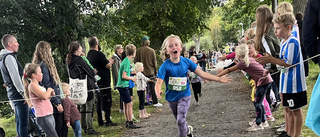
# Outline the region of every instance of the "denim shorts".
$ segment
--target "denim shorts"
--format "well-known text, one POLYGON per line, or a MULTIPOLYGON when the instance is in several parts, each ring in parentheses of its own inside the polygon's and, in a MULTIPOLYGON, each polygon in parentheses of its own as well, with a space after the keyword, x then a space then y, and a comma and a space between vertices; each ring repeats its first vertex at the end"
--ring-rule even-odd
POLYGON ((130 94, 129 89, 128 87, 124 88, 122 88, 118 87, 118 88, 120 95, 121 98, 124 103, 130 103, 131 102, 131 98, 130 94))

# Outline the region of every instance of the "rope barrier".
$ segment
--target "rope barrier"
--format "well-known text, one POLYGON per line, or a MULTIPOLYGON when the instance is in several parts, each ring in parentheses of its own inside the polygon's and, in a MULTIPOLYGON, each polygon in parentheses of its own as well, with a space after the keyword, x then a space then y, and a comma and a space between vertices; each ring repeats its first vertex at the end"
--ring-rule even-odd
MULTIPOLYGON (((97 89, 87 90, 89 92, 93 91, 97 91, 113 88, 115 88, 120 87, 125 85, 120 85, 118 86, 112 86, 114 87, 111 86, 97 89)), ((18 99, 14 100, 0 101, 0 103, 10 103, 10 101, 23 101, 35 99, 40 99, 38 98, 30 98, 28 99, 18 99)), ((50 96, 52 97, 56 97, 68 95, 66 94, 59 94, 61 95, 50 96)))

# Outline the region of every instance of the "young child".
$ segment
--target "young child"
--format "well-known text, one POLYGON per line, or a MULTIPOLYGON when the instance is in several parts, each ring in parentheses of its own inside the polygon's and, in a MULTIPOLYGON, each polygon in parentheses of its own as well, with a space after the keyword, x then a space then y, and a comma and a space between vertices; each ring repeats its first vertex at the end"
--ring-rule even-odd
POLYGON ((304 71, 304 66, 302 62, 303 61, 300 47, 297 38, 291 34, 292 26, 294 25, 295 19, 294 15, 291 13, 284 13, 279 16, 273 20, 274 23, 275 33, 277 37, 283 39, 281 43, 281 49, 279 58, 272 57, 270 54, 266 54, 266 55, 257 59, 261 63, 269 63, 276 64, 283 67, 281 68, 280 87, 280 91, 282 99, 282 104, 284 108, 285 124, 285 131, 288 133, 281 133, 294 137, 299 137, 301 133, 303 122, 303 118, 302 107, 307 105, 307 97, 306 92, 307 88, 306 83, 304 71), (295 66, 291 65, 298 64, 295 66))
POLYGON ((39 85, 39 82, 42 81, 43 74, 42 74, 40 66, 37 64, 29 63, 31 64, 26 64, 24 71, 23 78, 23 82, 25 90, 25 96, 27 100, 28 105, 34 107, 36 118, 37 123, 39 124, 46 134, 47 136, 52 137, 58 137, 58 136, 55 130, 55 121, 53 115, 53 108, 50 101, 50 97, 55 95, 55 93, 53 89, 52 88, 48 88, 47 90, 39 85), (31 81, 30 83, 28 82, 31 81))
POLYGON ((256 114, 256 124, 253 124, 249 129, 248 127, 247 131, 255 131, 264 129, 264 127, 268 127, 269 126, 265 116, 265 110, 262 103, 268 89, 273 81, 269 73, 265 78, 264 75, 265 70, 262 65, 255 61, 255 59, 249 57, 249 50, 247 46, 245 45, 241 45, 236 48, 236 60, 238 60, 237 64, 234 66, 223 71, 216 76, 222 76, 229 73, 234 71, 240 69, 248 73, 255 82, 256 84, 256 88, 255 99, 254 103, 256 114))
MULTIPOLYGON (((194 72, 190 72, 188 73, 192 87, 194 94, 195 99, 197 103, 197 105, 199 105, 199 101, 198 96, 200 97, 202 96, 201 89, 201 83, 202 79, 199 75, 198 77, 194 72)), ((197 62, 197 58, 193 56, 189 59, 196 64, 197 62)), ((196 66, 200 69, 202 68, 200 66, 196 66)), ((206 83, 206 80, 205 81, 206 83)))
MULTIPOLYGON (((256 58, 263 56, 259 54, 258 54, 254 47, 254 41, 252 39, 247 41, 247 45, 249 50, 249 57, 253 58, 254 59, 258 59, 256 58)), ((273 121, 275 120, 272 114, 269 103, 267 102, 266 97, 264 97, 263 102, 263 104, 266 116, 266 120, 269 121, 273 121)), ((254 101, 254 97, 256 89, 256 84, 252 78, 253 82, 253 87, 252 94, 251 98, 252 96, 252 101, 254 101)), ((255 119, 251 121, 250 120, 249 125, 252 126, 255 122, 256 124, 255 119)), ((272 83, 274 83, 273 81, 272 83)))
POLYGON ((205 79, 222 82, 225 83, 231 80, 229 77, 217 77, 206 72, 205 72, 198 68, 196 64, 189 59, 180 56, 182 48, 182 42, 178 36, 174 35, 169 35, 164 41, 162 45, 161 56, 164 62, 160 67, 157 76, 158 77, 155 88, 158 99, 162 93, 161 86, 165 79, 166 89, 165 97, 167 101, 178 124, 179 132, 179 137, 185 137, 187 136, 192 137, 192 130, 193 130, 192 126, 188 126, 186 121, 186 117, 187 113, 190 103, 191 94, 189 85, 189 81, 187 77, 188 71, 189 70, 192 72, 205 79))
POLYGON ((130 44, 126 46, 126 53, 127 57, 123 60, 120 66, 117 85, 120 95, 121 98, 124 103, 124 113, 126 121, 126 127, 129 128, 140 128, 140 126, 134 124, 132 120, 132 108, 133 104, 131 98, 129 90, 129 80, 131 80, 134 82, 136 82, 136 78, 130 76, 130 61, 135 57, 136 51, 136 47, 132 44, 130 44))
POLYGON ((144 68, 142 63, 140 62, 136 62, 136 64, 134 66, 136 72, 136 76, 135 76, 137 81, 136 82, 137 88, 137 92, 139 99, 139 117, 142 118, 146 118, 150 116, 151 115, 147 113, 145 107, 144 109, 145 95, 147 84, 147 82, 151 81, 150 79, 144 76, 142 72, 143 72, 144 68))
POLYGON ((63 107, 64 119, 67 125, 67 127, 72 127, 74 131, 74 136, 77 137, 81 137, 81 130, 80 119, 81 117, 76 105, 69 99, 69 97, 71 94, 70 89, 70 85, 66 83, 62 83, 61 86, 63 92, 65 96, 64 97, 66 98, 63 98, 63 107))

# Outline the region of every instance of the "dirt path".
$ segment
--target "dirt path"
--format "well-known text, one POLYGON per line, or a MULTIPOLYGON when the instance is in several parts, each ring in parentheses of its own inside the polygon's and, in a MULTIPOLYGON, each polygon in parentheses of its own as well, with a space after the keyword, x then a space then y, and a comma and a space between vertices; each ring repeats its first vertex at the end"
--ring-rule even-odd
MULTIPOLYGON (((196 105, 193 95, 187 117, 188 124, 193 126, 194 130, 194 136, 198 137, 269 137, 274 136, 274 130, 269 128, 259 132, 247 132, 245 129, 249 127, 248 122, 254 118, 254 107, 252 102, 250 101, 249 96, 251 94, 249 85, 245 83, 247 81, 241 80, 245 76, 240 72, 236 73, 234 72, 229 75, 233 76, 234 81, 228 85, 215 82, 210 82, 202 85, 202 95, 199 106, 196 105)), ((138 129, 128 130, 125 132, 124 137, 178 137, 178 128, 167 102, 165 100, 164 106, 158 108, 157 112, 153 113, 150 118, 143 120, 138 124, 144 127, 138 129)), ((268 123, 272 126, 272 123, 268 123)))

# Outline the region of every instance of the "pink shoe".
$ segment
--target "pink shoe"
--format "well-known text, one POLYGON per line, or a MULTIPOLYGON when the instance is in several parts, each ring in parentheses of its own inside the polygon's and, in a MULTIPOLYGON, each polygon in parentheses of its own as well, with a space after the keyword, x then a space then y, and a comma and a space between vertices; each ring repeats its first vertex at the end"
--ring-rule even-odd
POLYGON ((267 121, 275 121, 275 118, 272 116, 266 116, 267 121))

